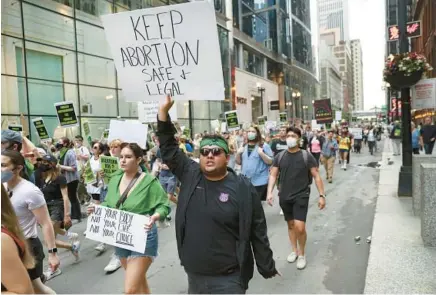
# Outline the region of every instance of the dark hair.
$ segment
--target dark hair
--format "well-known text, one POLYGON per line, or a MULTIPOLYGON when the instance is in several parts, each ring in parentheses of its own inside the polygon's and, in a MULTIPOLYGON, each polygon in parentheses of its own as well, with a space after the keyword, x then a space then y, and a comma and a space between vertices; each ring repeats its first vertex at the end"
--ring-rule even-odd
POLYGON ((83 137, 80 135, 76 135, 75 138, 77 140, 83 141, 83 137))
POLYGON ((110 149, 108 144, 104 143, 100 143, 100 150, 102 151, 102 155, 106 156, 110 156, 110 149))
POLYGON ((92 147, 93 147, 97 144, 100 151, 100 154, 103 154, 104 152, 104 144, 98 141, 96 142, 94 142, 92 147))
POLYGON ((293 127, 289 127, 288 129, 287 127, 286 133, 293 132, 293 133, 298 135, 298 136, 300 139, 302 135, 301 134, 301 130, 298 128, 293 127))
POLYGON ((71 140, 67 137, 61 137, 61 141, 62 140, 64 146, 70 149, 71 148, 73 147, 71 140))
POLYGON ((2 156, 4 156, 10 158, 11 162, 14 166, 21 166, 23 167, 21 171, 20 172, 20 176, 25 179, 28 180, 29 178, 25 170, 26 166, 25 165, 25 160, 21 153, 14 150, 6 150, 2 152, 2 156))
POLYGON ((250 127, 250 128, 254 128, 256 132, 256 141, 261 145, 263 144, 262 135, 259 128, 257 127, 259 126, 253 125, 251 126, 250 127))
POLYGON ((121 149, 128 148, 132 151, 136 158, 142 158, 144 154, 142 148, 136 143, 129 143, 123 142, 120 147, 121 149))

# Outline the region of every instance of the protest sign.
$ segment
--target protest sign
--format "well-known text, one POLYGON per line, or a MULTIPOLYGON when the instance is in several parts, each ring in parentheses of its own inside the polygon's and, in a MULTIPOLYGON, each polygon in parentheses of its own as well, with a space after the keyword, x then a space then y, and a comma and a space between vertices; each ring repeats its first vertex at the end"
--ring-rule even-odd
POLYGON ((126 249, 141 253, 144 253, 146 248, 147 233, 144 229, 145 224, 149 223, 149 217, 124 211, 97 205, 95 205, 95 211, 89 216, 87 221, 86 238, 107 244, 117 247, 126 249))
POLYGON ((349 128, 349 132, 353 134, 355 140, 356 139, 363 139, 363 132, 362 128, 349 128))
POLYGON ((266 121, 264 125, 264 132, 266 133, 270 133, 271 131, 272 130, 276 128, 277 124, 275 121, 266 121))
POLYGON ((133 121, 129 121, 111 120, 109 130, 108 140, 109 144, 112 140, 119 139, 124 142, 133 143, 137 143, 142 149, 146 149, 147 136, 148 130, 148 125, 133 121))
POLYGON ((78 125, 78 120, 75 112, 73 103, 71 102, 65 101, 67 102, 62 102, 56 103, 54 104, 58 118, 60 126, 65 128, 68 127, 73 127, 78 125))
POLYGON ((84 173, 84 180, 86 184, 91 184, 96 183, 97 180, 95 175, 91 168, 90 161, 88 160, 84 167, 85 168, 84 173))
POLYGON ((315 116, 315 118, 318 124, 325 123, 332 123, 333 121, 333 113, 330 99, 323 99, 321 100, 315 100, 313 104, 315 116))
POLYGON ((224 87, 220 49, 216 24, 216 18, 213 6, 207 1, 200 1, 173 5, 163 6, 112 14, 108 14, 101 17, 105 31, 107 41, 112 53, 123 93, 127 101, 159 100, 169 94, 177 100, 224 100, 224 87))
MULTIPOLYGON (((138 118, 140 122, 145 123, 153 123, 157 122, 157 116, 159 108, 159 101, 147 101, 143 102, 138 102, 138 118)), ((169 110, 169 116, 170 114, 171 121, 177 121, 177 109, 175 105, 169 110)))
POLYGON ((258 117, 258 125, 265 125, 266 120, 265 117, 266 116, 260 116, 262 117, 258 117))
POLYGON ((92 140, 91 133, 90 129, 89 122, 85 121, 87 122, 83 122, 83 124, 82 124, 85 137, 85 138, 87 141, 90 147, 91 145, 92 147, 92 140))
POLYGON ((342 111, 335 111, 335 120, 337 121, 341 121, 342 119, 342 111))
POLYGON ((120 169, 119 163, 119 159, 116 157, 104 156, 100 156, 100 160, 101 168, 104 173, 104 183, 108 184, 113 173, 120 169))
POLYGON ((287 123, 287 113, 285 112, 281 112, 283 113, 279 113, 279 119, 280 123, 287 123))
POLYGON ((238 118, 237 111, 227 111, 229 112, 225 112, 225 117, 228 131, 232 131, 239 130, 240 128, 240 126, 238 118))
POLYGON ((109 129, 105 129, 102 134, 102 138, 104 139, 108 139, 109 135, 109 129))
POLYGON ((37 132, 38 136, 40 139, 41 140, 45 140, 50 138, 48 134, 48 132, 45 126, 43 119, 41 117, 37 118, 31 119, 37 132))
POLYGON ((23 125, 17 124, 9 124, 8 127, 8 129, 14 131, 18 132, 22 132, 23 130, 23 125))

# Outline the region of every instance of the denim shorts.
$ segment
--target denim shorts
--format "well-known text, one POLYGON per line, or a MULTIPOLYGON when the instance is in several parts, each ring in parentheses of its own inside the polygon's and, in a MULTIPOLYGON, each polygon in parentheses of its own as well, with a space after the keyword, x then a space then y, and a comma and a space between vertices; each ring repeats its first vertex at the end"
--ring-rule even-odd
POLYGON ((121 260, 121 258, 125 258, 130 259, 128 258, 143 257, 150 257, 153 259, 157 257, 158 255, 158 233, 156 224, 153 224, 152 228, 150 230, 147 235, 146 248, 144 253, 141 253, 126 249, 117 247, 115 247, 115 253, 121 260))

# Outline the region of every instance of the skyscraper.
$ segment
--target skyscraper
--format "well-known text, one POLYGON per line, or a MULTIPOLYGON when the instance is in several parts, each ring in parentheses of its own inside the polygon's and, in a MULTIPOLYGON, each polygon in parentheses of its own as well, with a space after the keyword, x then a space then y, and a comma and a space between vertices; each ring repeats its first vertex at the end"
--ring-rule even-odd
POLYGON ((340 32, 340 39, 345 41, 349 40, 348 15, 348 0, 318 0, 318 21, 319 29, 320 33, 325 30, 339 28, 340 32))
POLYGON ((352 69, 353 73, 352 77, 353 77, 353 88, 354 96, 353 94, 354 104, 354 110, 364 110, 363 82, 363 71, 362 52, 361 43, 359 39, 355 39, 350 42, 351 47, 352 69))

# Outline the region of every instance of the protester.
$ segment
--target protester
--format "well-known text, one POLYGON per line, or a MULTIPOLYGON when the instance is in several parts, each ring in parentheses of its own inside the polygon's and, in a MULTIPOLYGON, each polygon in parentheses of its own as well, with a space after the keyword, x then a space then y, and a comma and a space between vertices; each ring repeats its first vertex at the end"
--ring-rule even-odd
POLYGON ((324 166, 326 171, 326 177, 328 182, 332 184, 332 180, 334 168, 336 153, 339 147, 336 138, 334 137, 334 133, 331 129, 328 133, 327 138, 324 142, 322 146, 321 157, 321 162, 324 166))
POLYGON ((188 276, 188 293, 193 294, 201 293, 206 294, 220 293, 225 294, 240 294, 245 293, 254 270, 253 253, 260 274, 265 278, 271 278, 278 274, 269 244, 265 218, 261 203, 255 189, 245 177, 239 176, 231 169, 227 168, 229 157, 229 147, 224 138, 218 135, 204 136, 200 144, 200 163, 191 160, 181 152, 176 141, 168 113, 173 103, 169 95, 160 107, 158 115, 158 134, 163 162, 167 164, 171 170, 181 182, 181 187, 176 214, 176 234, 179 256, 188 276))
POLYGON ((430 155, 432 154, 435 143, 436 137, 436 125, 433 125, 432 122, 431 117, 426 117, 425 119, 425 123, 422 127, 420 133, 421 133, 420 140, 421 146, 423 146, 425 153, 425 154, 430 155))

